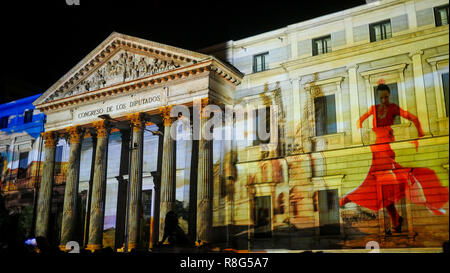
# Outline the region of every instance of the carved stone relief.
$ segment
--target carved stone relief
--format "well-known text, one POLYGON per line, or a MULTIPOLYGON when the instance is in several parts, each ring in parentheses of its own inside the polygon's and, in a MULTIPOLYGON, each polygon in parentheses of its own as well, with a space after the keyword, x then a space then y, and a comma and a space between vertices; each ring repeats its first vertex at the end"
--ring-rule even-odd
POLYGON ((124 50, 120 50, 116 55, 90 75, 90 76, 65 92, 56 92, 47 98, 44 102, 71 96, 106 87, 119 83, 136 79, 155 74, 173 69, 179 67, 173 60, 170 61, 158 59, 151 57, 139 55, 124 50))

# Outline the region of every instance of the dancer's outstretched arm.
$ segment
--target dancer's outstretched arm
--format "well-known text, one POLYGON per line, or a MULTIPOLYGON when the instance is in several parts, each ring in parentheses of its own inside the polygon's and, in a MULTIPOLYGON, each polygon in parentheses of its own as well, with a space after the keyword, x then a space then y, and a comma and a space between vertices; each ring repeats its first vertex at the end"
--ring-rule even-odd
MULTIPOLYGON (((419 119, 414 115, 404 110, 399 107, 400 111, 400 116, 413 122, 418 132, 418 136, 420 137, 424 136, 424 135, 419 119)), ((417 153, 418 149, 419 144, 417 139, 411 142, 415 147, 417 153)))
POLYGON ((404 118, 409 120, 414 123, 415 126, 418 131, 419 138, 420 137, 424 136, 424 134, 419 120, 416 116, 412 114, 407 111, 404 110, 399 107, 400 109, 400 116, 404 118))
POLYGON ((362 128, 362 124, 369 116, 373 114, 374 109, 373 105, 372 107, 370 107, 368 111, 360 117, 360 118, 357 122, 357 127, 358 129, 362 128))

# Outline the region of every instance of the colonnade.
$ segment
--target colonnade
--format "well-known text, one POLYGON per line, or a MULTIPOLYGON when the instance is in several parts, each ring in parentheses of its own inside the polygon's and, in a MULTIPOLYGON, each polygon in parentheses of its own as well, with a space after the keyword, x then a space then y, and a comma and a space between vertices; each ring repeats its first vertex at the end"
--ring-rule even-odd
MULTIPOLYGON (((53 183, 53 173, 55 165, 55 151, 58 138, 61 133, 69 135, 70 152, 66 179, 60 242, 61 248, 74 239, 77 199, 80 168, 80 159, 83 134, 87 131, 80 126, 72 126, 61 132, 48 131, 43 133, 45 145, 45 158, 37 205, 37 214, 35 236, 48 237, 52 187, 53 183)), ((113 124, 108 120, 102 120, 91 123, 91 136, 96 138, 94 150, 95 155, 92 172, 92 182, 88 215, 89 222, 87 244, 86 248, 92 251, 102 248, 106 186, 107 151, 109 137, 113 124)), ((126 236, 128 240, 128 250, 139 247, 140 221, 144 133, 146 120, 143 112, 126 115, 132 133, 129 157, 130 164, 128 184, 129 192, 127 199, 126 236)), ((175 209, 176 171, 175 149, 176 145, 170 133, 170 129, 174 119, 170 117, 171 106, 165 106, 158 109, 163 120, 164 129, 162 155, 159 152, 157 156, 162 156, 160 195, 160 210, 155 212, 159 214, 159 240, 164 234, 164 220, 167 212, 175 209)), ((192 170, 198 173, 197 180, 197 239, 205 243, 211 242, 212 220, 212 142, 201 138, 198 150, 198 170, 192 170)), ((205 118, 202 114, 201 123, 205 124, 205 118)), ((202 108, 207 105, 202 102, 202 108)))

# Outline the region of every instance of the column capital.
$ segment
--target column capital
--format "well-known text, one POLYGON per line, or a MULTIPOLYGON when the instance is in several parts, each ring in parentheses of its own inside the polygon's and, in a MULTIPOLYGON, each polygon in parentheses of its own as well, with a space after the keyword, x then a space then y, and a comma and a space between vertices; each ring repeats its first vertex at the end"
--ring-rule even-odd
POLYGON ((423 55, 424 53, 424 51, 422 50, 418 50, 416 51, 410 52, 409 55, 410 58, 416 55, 423 55))
POLYGON ((69 135, 69 141, 71 144, 74 143, 80 143, 81 140, 83 135, 84 131, 80 126, 73 126, 66 128, 66 131, 69 135))
POLYGON ((58 136, 56 132, 52 131, 47 131, 49 132, 45 132, 41 133, 42 137, 44 138, 45 146, 46 147, 54 147, 56 144, 58 136))
POLYGON ((130 140, 130 130, 128 129, 120 129, 121 139, 126 142, 130 140))
POLYGON ((138 131, 142 130, 145 125, 144 116, 141 112, 136 112, 138 113, 133 113, 126 116, 126 118, 130 121, 131 125, 132 123, 133 131, 138 131))
POLYGON ((173 106, 171 105, 167 106, 163 106, 159 108, 159 111, 161 115, 163 118, 164 126, 169 126, 174 122, 174 118, 170 117, 170 114, 173 106))
POLYGON ((358 64, 351 64, 353 65, 348 65, 346 68, 347 72, 352 69, 358 70, 359 66, 358 64))
POLYGON ((109 130, 109 122, 108 122, 105 120, 99 120, 101 121, 97 121, 93 122, 93 126, 96 130, 97 134, 97 138, 101 138, 105 137, 109 130))

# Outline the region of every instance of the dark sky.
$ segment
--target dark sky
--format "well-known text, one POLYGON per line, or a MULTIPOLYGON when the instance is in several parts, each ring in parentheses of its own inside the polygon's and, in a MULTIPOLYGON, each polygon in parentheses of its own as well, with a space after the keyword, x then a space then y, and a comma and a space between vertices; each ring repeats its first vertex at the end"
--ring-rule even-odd
POLYGON ((42 0, 38 1, 11 1, 5 7, 2 1, 2 13, 1 17, 3 58, 0 80, 1 104, 10 101, 34 94, 42 93, 67 72, 100 43, 113 31, 187 49, 194 50, 229 40, 237 40, 334 12, 365 4, 365 0, 315 1, 286 1, 280 0, 249 2, 233 0, 221 0, 197 1, 193 0, 173 1, 150 0, 146 1, 128 0, 117 1, 107 0, 80 0, 80 5, 67 5, 65 0, 42 0))

